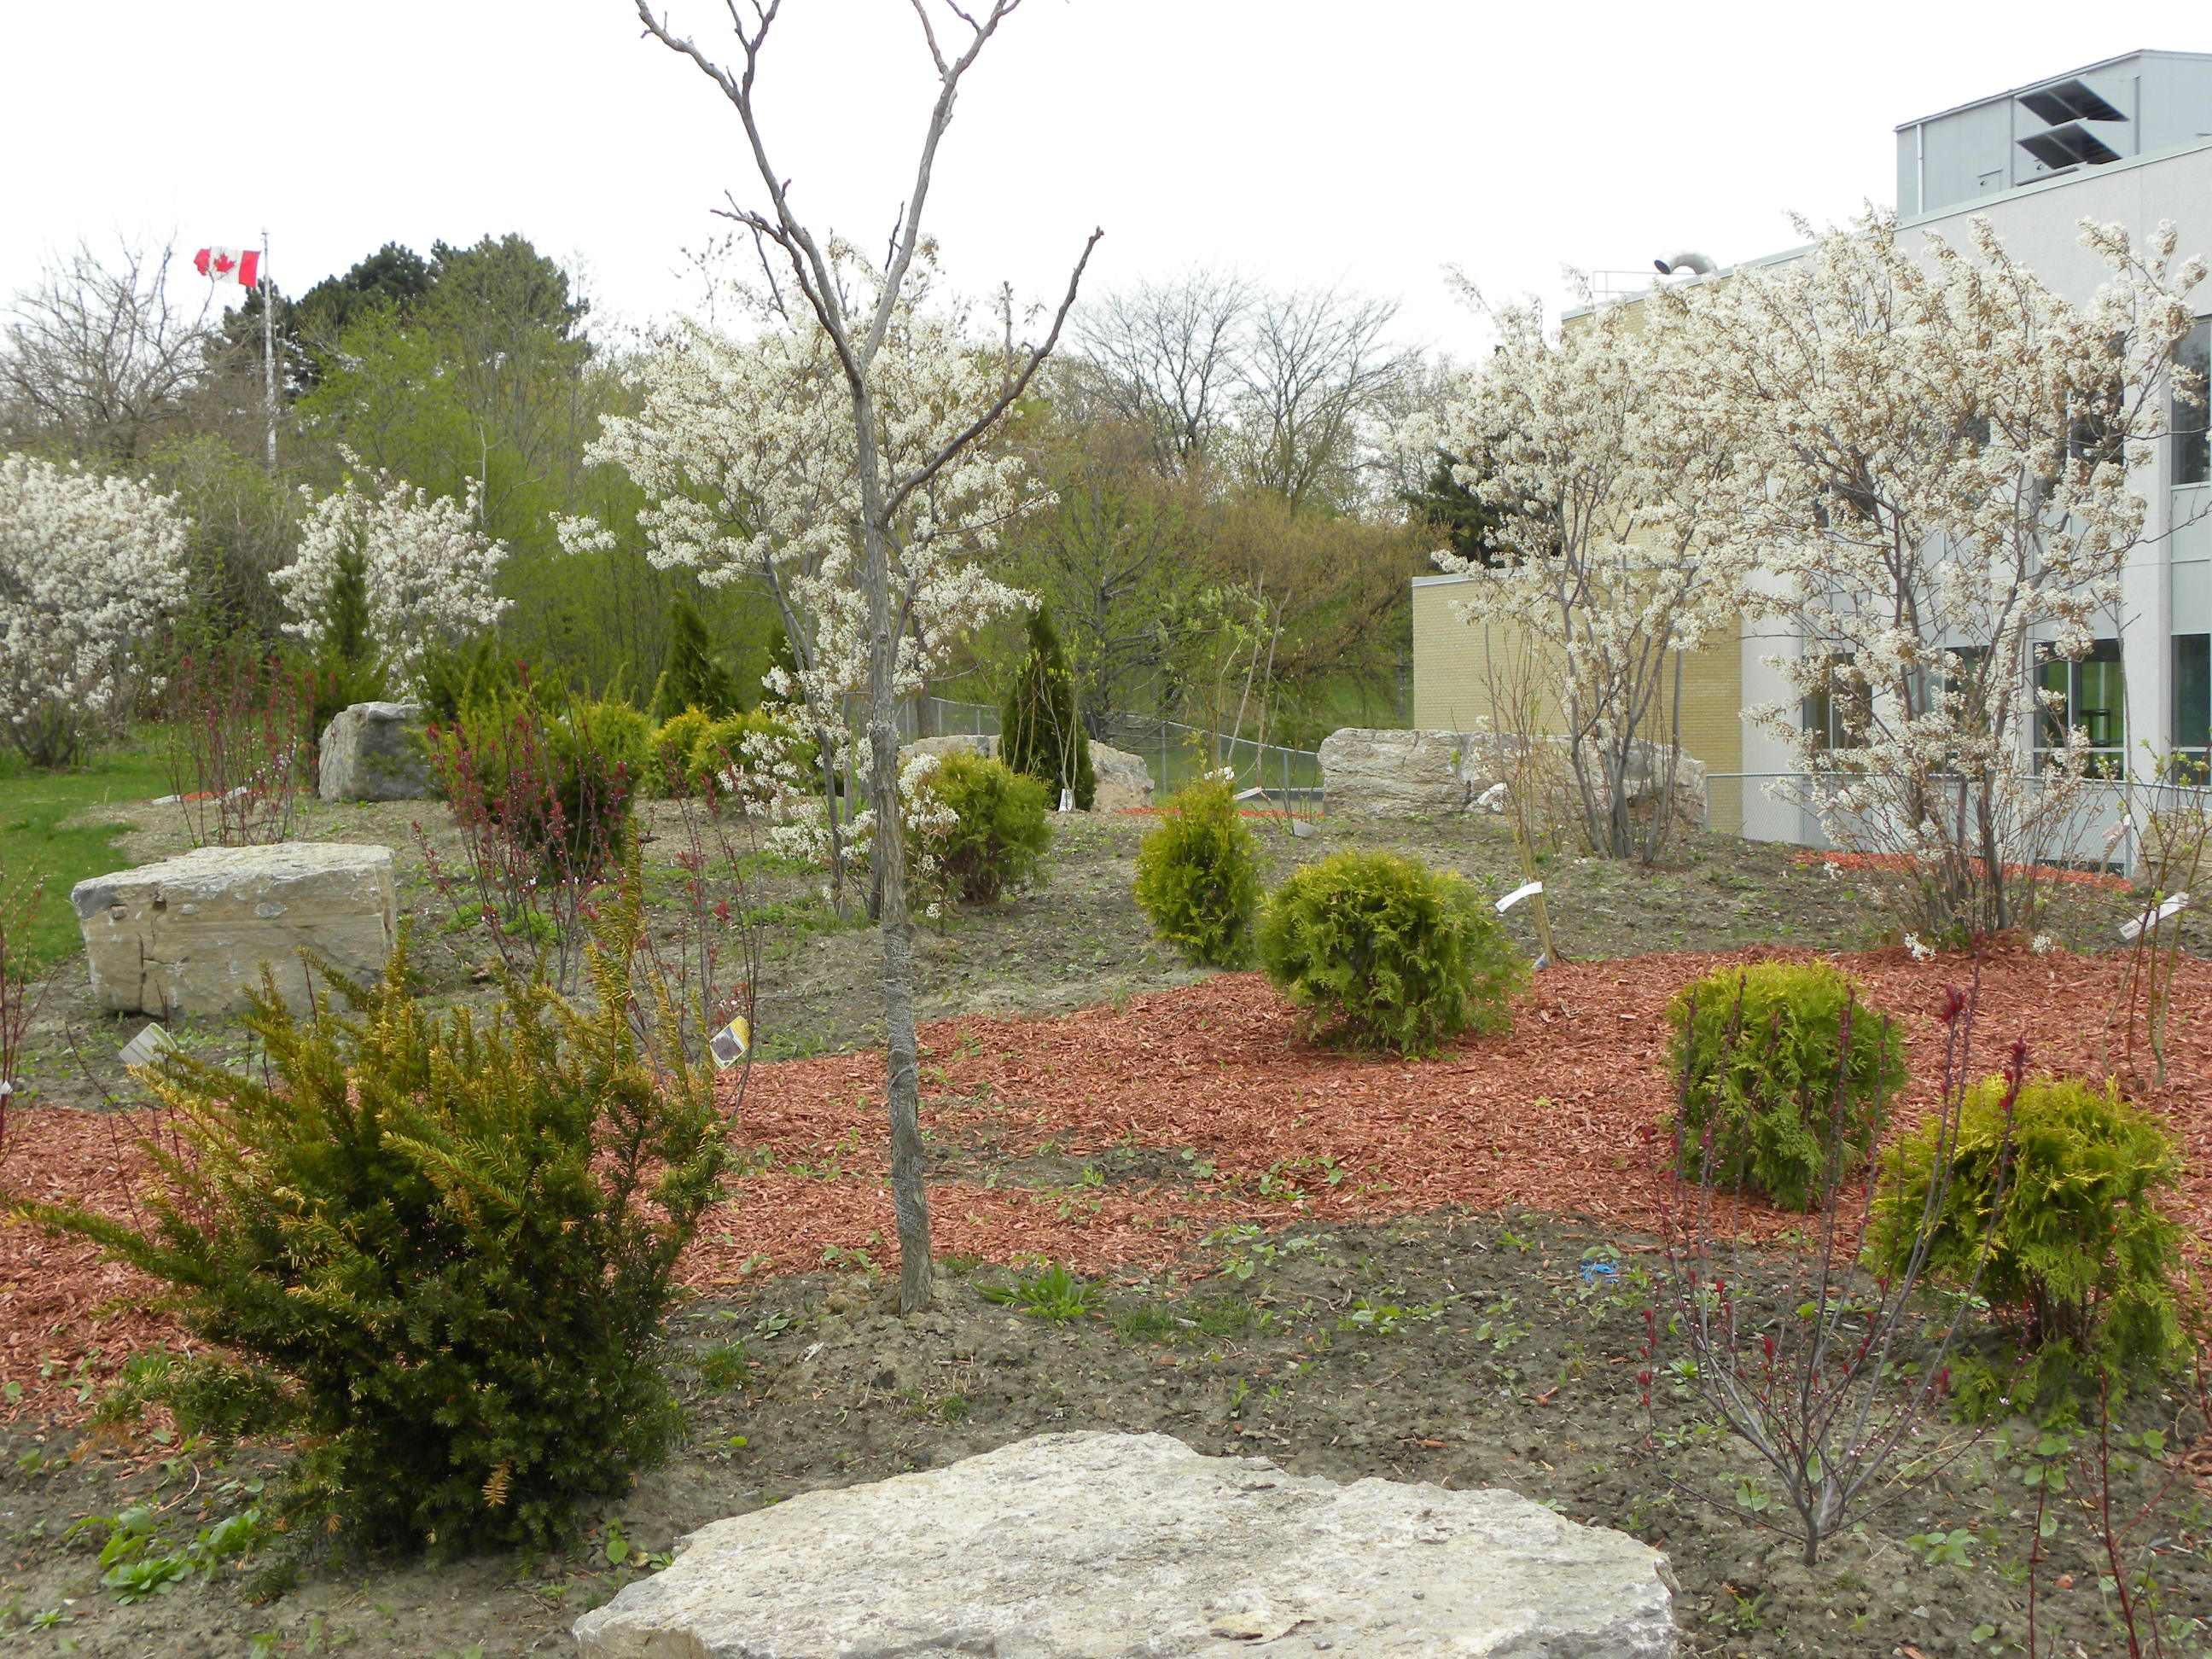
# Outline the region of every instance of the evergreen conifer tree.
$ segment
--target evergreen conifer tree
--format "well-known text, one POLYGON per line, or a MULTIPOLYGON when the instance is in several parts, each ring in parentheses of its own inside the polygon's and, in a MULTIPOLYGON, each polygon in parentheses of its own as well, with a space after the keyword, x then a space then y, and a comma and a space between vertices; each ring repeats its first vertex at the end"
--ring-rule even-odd
POLYGON ((309 669, 308 742, 319 743, 325 729, 337 713, 355 703, 380 700, 387 690, 383 665, 372 631, 365 561, 357 550, 340 555, 323 620, 323 631, 309 669))
POLYGON ((1042 605, 1031 612, 1028 625, 1028 650, 1018 670, 1001 712, 1000 759, 1012 770, 1044 781, 1056 805, 1061 788, 1073 789, 1075 806, 1087 811, 1092 805, 1097 787, 1086 737, 1076 705, 1073 678, 1062 647, 1042 605))
POLYGON ((651 712, 655 722, 663 722, 694 707, 716 717, 740 711, 740 697, 732 675, 713 657, 711 639, 703 618, 688 599, 678 594, 671 604, 669 642, 659 680, 655 688, 651 712))

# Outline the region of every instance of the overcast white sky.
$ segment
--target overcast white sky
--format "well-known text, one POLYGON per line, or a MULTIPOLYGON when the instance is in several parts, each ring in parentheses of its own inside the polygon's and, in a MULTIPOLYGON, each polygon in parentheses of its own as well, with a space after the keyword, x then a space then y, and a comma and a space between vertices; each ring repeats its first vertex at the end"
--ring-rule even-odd
MULTIPOLYGON (((1903 3, 1477 3, 1470 0, 1026 0, 968 80, 927 216, 958 287, 979 294, 1009 278, 1026 299, 1055 296, 1086 232, 1105 227, 1091 280, 1109 287, 1200 264, 1234 267, 1279 286, 1340 284, 1402 299, 1404 337, 1465 355, 1480 338, 1442 277, 1455 264, 1496 295, 1564 295, 1560 267, 1639 269, 1658 251, 1695 246, 1726 262, 1790 244, 1788 210, 1832 220, 1893 198, 1895 124, 2132 48, 2212 49, 2212 17, 2200 0, 2135 0, 2127 5, 1903 3)), ((757 201, 733 114, 696 70, 640 35, 630 0, 274 0, 225 8, 155 0, 76 0, 0 11, 0 293, 19 289, 76 238, 173 237, 183 249, 272 235, 272 276, 294 294, 392 239, 418 248, 515 229, 583 267, 601 310, 641 320, 686 301, 680 253, 715 234, 709 211, 726 187, 757 201)), ((760 78, 774 156, 810 218, 878 246, 908 185, 931 70, 906 0, 787 0, 760 78)), ((665 0, 672 22, 720 52, 730 37, 720 0, 665 0)), ((2210 203, 2188 246, 2212 245, 2210 203)))

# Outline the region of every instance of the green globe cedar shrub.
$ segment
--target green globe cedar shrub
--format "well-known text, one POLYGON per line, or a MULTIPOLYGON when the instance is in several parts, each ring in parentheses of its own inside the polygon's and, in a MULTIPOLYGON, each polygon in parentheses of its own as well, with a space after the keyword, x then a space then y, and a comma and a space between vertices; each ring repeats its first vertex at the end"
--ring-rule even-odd
POLYGON ((1785 1208, 1813 1208, 1830 1186, 1830 1153, 1838 1157, 1837 1178, 1847 1178, 1867 1162, 1880 1132, 1884 1105, 1905 1081, 1902 1037, 1890 1020, 1864 1003, 1861 988, 1850 976, 1826 964, 1766 963, 1717 971, 1679 991, 1666 1015, 1673 1032, 1668 1064, 1679 1091, 1674 1123, 1678 1166, 1685 1176, 1725 1189, 1757 1194, 1785 1208))
POLYGON ((1928 1220, 1929 1191, 1941 1146, 1931 1127, 1907 1135, 1887 1153, 1869 1221, 1866 1252, 1876 1271, 1891 1271, 1910 1256, 1925 1225, 1929 1279, 1980 1295, 2020 1334, 2026 1370, 1960 1365, 1960 1402, 1969 1410, 1994 1408, 2008 1394, 2014 1409, 2056 1409, 2098 1399, 2101 1378, 2117 1389, 2179 1361, 2185 1352, 2173 1293, 2181 1231, 2158 1206, 2177 1188, 2181 1164, 2168 1132, 2155 1118, 2123 1101, 2116 1084, 2040 1076, 2026 1079, 2007 1111, 2008 1080, 1997 1076, 1974 1086, 1965 1101, 1938 1214, 1928 1220))
POLYGON ((1355 1047, 1427 1056, 1463 1033, 1490 1034, 1510 1027, 1510 1000, 1525 981, 1528 971, 1490 903, 1468 878, 1393 854, 1345 851, 1297 871, 1268 900, 1257 930, 1260 957, 1269 978, 1299 1009, 1310 1033, 1355 1047))
POLYGON ((1057 806, 1062 787, 1073 790, 1075 808, 1090 811, 1095 799, 1096 781, 1088 740, 1076 704, 1073 677, 1046 610, 1041 605, 1028 617, 1028 646, 1001 710, 999 757, 1011 769, 1043 781, 1052 805, 1057 806))
POLYGON ((664 664, 653 694, 651 713, 654 720, 664 722, 690 708, 699 708, 713 717, 738 711, 743 704, 736 678, 714 657, 712 641, 704 620, 689 599, 678 594, 672 602, 669 620, 670 634, 664 664))
POLYGON ((649 743, 646 786, 649 793, 663 798, 687 793, 691 787, 691 757, 712 722, 709 714, 696 707, 686 708, 667 719, 654 729, 649 743))
POLYGON ((1252 961, 1254 929, 1260 901, 1260 857, 1255 839, 1244 823, 1225 780, 1209 777, 1190 783, 1171 798, 1163 810, 1161 822, 1140 844, 1133 893, 1156 933, 1197 965, 1231 969, 1246 968, 1252 961))
POLYGON ((166 1285, 197 1337, 265 1365, 296 1399, 301 1443, 291 1506, 363 1546, 420 1547, 446 1557, 481 1546, 558 1547, 585 1504, 629 1490, 633 1471, 659 1458, 681 1425, 659 1364, 673 1267, 720 1187, 726 1144, 709 1077, 684 1050, 665 988, 639 989, 631 966, 647 936, 639 867, 634 858, 598 919, 587 955, 591 995, 571 1004, 539 981, 509 979, 497 1014, 432 1011, 412 999, 404 944, 375 988, 343 988, 358 1012, 346 1018, 322 1001, 304 1018, 288 1012, 270 983, 246 1022, 264 1048, 268 1081, 179 1054, 142 1078, 169 1110, 162 1135, 143 1148, 155 1174, 134 1222, 80 1209, 27 1205, 31 1219, 86 1237, 166 1285))
POLYGON ((923 787, 934 803, 949 811, 951 820, 932 837, 939 879, 946 893, 966 902, 989 902, 1010 889, 1037 882, 1051 839, 1046 808, 1047 787, 1039 780, 1016 773, 999 761, 957 751, 941 757, 923 787))

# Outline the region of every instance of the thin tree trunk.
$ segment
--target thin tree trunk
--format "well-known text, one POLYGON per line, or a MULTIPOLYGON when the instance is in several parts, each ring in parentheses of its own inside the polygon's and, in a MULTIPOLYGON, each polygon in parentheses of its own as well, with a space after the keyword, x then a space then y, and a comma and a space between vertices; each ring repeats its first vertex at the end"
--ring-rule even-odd
POLYGON ((902 1313, 929 1307, 933 1290, 927 1182, 927 1157, 918 1121, 918 1046, 915 1025, 910 921, 907 896, 903 828, 899 795, 899 727, 896 696, 897 629, 890 590, 888 538, 871 399, 863 387, 855 387, 855 410, 860 477, 863 500, 866 581, 870 621, 868 730, 871 761, 871 796, 876 818, 872 860, 879 901, 877 921, 882 951, 887 1060, 887 1105, 890 1132, 892 1194, 900 1252, 900 1304, 902 1313))

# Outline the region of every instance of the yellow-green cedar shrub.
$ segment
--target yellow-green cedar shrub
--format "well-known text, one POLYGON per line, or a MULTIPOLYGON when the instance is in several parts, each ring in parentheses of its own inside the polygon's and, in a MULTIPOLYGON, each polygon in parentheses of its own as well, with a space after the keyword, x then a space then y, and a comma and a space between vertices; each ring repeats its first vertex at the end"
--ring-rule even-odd
POLYGON ((1134 893, 1157 934, 1174 945, 1194 964, 1232 969, 1247 967, 1252 959, 1254 924, 1260 900, 1260 859, 1255 840, 1243 819, 1226 782, 1216 777, 1193 781, 1171 798, 1163 810, 1161 823, 1140 843, 1134 893))
POLYGON ((1511 996, 1526 981, 1527 969, 1489 902, 1467 878, 1389 854, 1344 851, 1297 871, 1269 899, 1258 925, 1259 954, 1270 979, 1301 1010, 1304 1022, 1314 1035, 1360 1047, 1426 1056, 1465 1032, 1493 1033, 1510 1028, 1511 996))
MULTIPOLYGON (((1966 1098, 1940 1211, 1926 1231, 1929 1281, 1975 1291, 2018 1330, 2027 1352, 2023 1374, 1981 1364, 1960 1366, 1961 1400, 1969 1409, 1994 1407, 2008 1394, 2016 1409, 2056 1409, 2097 1399, 2100 1369, 2116 1388, 2177 1361, 2185 1351, 2173 1292, 2182 1231, 2159 1210, 2160 1199, 2177 1188, 2181 1164, 2171 1137, 2160 1121, 2122 1099, 2116 1084, 2040 1076, 2024 1080, 2008 1115, 2003 1077, 1977 1084, 1966 1098)), ((1886 1156, 1868 1232, 1867 1255, 1880 1272, 1907 1259, 1922 1229, 1939 1145, 1931 1127, 1903 1138, 1886 1156)))
POLYGON ((691 781, 691 757, 712 722, 711 715, 694 705, 670 717, 655 730, 649 743, 647 781, 652 793, 662 798, 687 793, 691 781))
POLYGON ((1838 1157, 1837 1177, 1844 1180, 1865 1164, 1880 1133, 1882 1105, 1905 1082, 1902 1038, 1891 1022, 1864 1002, 1862 988, 1849 975, 1824 963, 1765 963, 1715 971, 1679 991, 1666 1015, 1673 1033, 1668 1063, 1678 1092, 1674 1127, 1682 1174, 1723 1189, 1756 1193, 1786 1208, 1808 1209, 1820 1202, 1828 1188, 1831 1151, 1838 1157), (1843 1033, 1849 1010, 1848 1048, 1843 1033))
POLYGON ((997 899, 1010 887, 1031 884, 1039 879, 1051 837, 1046 811, 1048 785, 996 761, 969 753, 952 752, 941 757, 925 787, 936 801, 951 810, 956 821, 935 841, 939 877, 946 891, 967 902, 986 902, 997 899))

